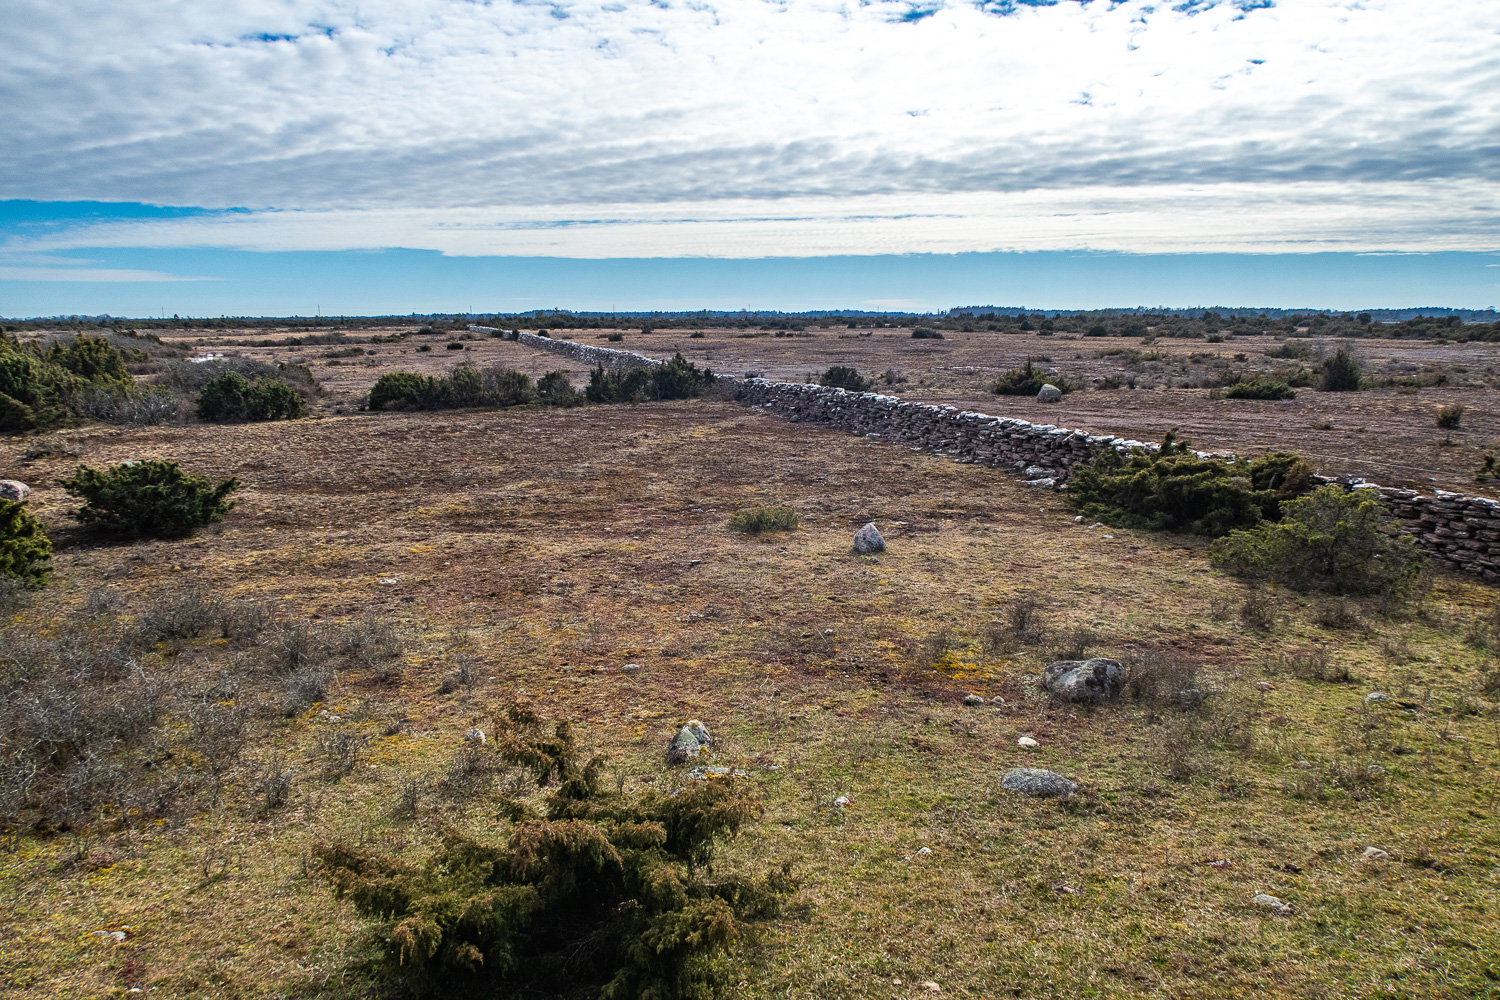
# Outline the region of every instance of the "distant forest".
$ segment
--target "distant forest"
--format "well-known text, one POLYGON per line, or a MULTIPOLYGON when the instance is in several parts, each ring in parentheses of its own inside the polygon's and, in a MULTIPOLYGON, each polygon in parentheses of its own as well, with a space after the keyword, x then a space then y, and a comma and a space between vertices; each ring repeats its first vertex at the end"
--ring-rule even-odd
POLYGON ((1205 309, 1117 309, 1082 311, 1030 311, 1020 307, 970 306, 929 314, 835 310, 790 313, 762 311, 638 312, 600 312, 549 310, 504 314, 418 314, 387 316, 122 318, 107 316, 74 316, 0 321, 0 330, 14 333, 29 330, 109 331, 123 333, 172 330, 304 330, 309 337, 402 324, 420 324, 434 332, 465 329, 470 323, 508 329, 561 330, 636 328, 689 330, 705 327, 787 332, 837 328, 870 329, 922 326, 940 331, 1056 334, 1089 337, 1111 336, 1215 339, 1257 334, 1343 338, 1378 337, 1500 342, 1500 312, 1436 308, 1350 312, 1223 308, 1205 309))

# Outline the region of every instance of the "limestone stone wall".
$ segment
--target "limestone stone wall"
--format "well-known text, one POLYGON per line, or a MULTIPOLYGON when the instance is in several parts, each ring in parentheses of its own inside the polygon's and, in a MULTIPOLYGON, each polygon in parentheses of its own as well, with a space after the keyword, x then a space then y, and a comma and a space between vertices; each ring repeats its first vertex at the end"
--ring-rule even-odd
MULTIPOLYGON (((948 406, 908 402, 894 397, 801 383, 780 383, 758 378, 742 379, 720 376, 735 387, 737 400, 796 422, 814 423, 948 457, 955 461, 1026 471, 1028 480, 1044 486, 1062 483, 1073 465, 1089 462, 1104 449, 1157 448, 1155 444, 967 411, 948 406)), ((1351 488, 1374 490, 1399 524, 1439 565, 1500 581, 1500 502, 1437 490, 1431 495, 1342 477, 1323 481, 1341 483, 1351 488)), ((513 339, 594 365, 631 368, 661 363, 640 355, 521 333, 513 339)))
POLYGON ((503 331, 490 327, 469 325, 471 331, 498 334, 505 339, 510 339, 534 348, 565 356, 592 366, 602 365, 608 368, 632 368, 656 366, 662 362, 630 352, 592 346, 558 338, 551 338, 521 331, 503 331))

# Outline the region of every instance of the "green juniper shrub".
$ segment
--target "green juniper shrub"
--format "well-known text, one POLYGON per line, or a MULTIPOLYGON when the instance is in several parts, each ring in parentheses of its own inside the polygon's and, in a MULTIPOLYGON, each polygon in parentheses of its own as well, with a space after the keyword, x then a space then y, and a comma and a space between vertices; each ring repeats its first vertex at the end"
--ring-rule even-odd
POLYGON ((585 390, 586 400, 596 403, 614 403, 637 402, 645 398, 649 376, 644 368, 608 369, 601 365, 591 370, 589 383, 585 390))
POLYGON ((1319 391, 1356 391, 1361 388, 1362 376, 1362 367, 1352 350, 1347 347, 1341 347, 1322 363, 1318 387, 1319 391))
POLYGON ((566 372, 561 370, 554 370, 546 373, 536 382, 536 395, 539 401, 549 406, 568 407, 579 405, 584 401, 583 395, 574 388, 566 372))
POLYGON ((1295 398, 1296 391, 1286 383, 1263 376, 1258 376, 1237 381, 1227 387, 1223 397, 1230 399, 1273 400, 1287 400, 1295 398))
POLYGON ((23 502, 0 499, 0 576, 32 588, 39 587, 45 582, 51 551, 51 545, 40 523, 26 508, 23 502))
POLYGON ((911 334, 911 339, 944 339, 944 335, 940 331, 927 327, 915 327, 911 334))
POLYGON ((1475 475, 1476 481, 1483 482, 1492 480, 1500 476, 1500 468, 1497 468, 1496 459, 1494 455, 1486 455, 1481 466, 1476 470, 1475 475))
POLYGON ((1033 365, 1032 361, 1028 358, 1023 367, 1010 370, 1001 374, 992 390, 997 395, 1036 395, 1044 385, 1051 384, 1064 393, 1072 392, 1077 388, 1076 384, 1062 375, 1048 376, 1033 365))
POLYGON ((233 477, 215 484, 208 478, 184 473, 176 462, 147 460, 120 464, 103 471, 83 466, 61 483, 68 494, 86 501, 74 516, 82 522, 121 536, 183 537, 202 525, 222 520, 234 504, 227 498, 240 484, 233 477))
POLYGON ((298 418, 305 415, 306 409, 302 398, 288 385, 279 379, 262 376, 251 382, 238 372, 224 371, 204 387, 198 398, 197 413, 201 420, 220 422, 261 421, 298 418))
POLYGON ((647 389, 647 396, 656 400, 685 399, 700 396, 715 382, 715 377, 708 368, 700 369, 689 362, 679 352, 667 361, 650 369, 650 379, 647 389))
POLYGON ((75 395, 95 385, 121 391, 131 382, 116 351, 113 365, 107 359, 112 347, 102 338, 79 337, 72 345, 53 344, 48 350, 36 344, 23 344, 10 334, 0 333, 0 432, 24 432, 56 426, 68 418, 70 402, 75 395), (98 375, 95 380, 72 370, 64 362, 98 375))
POLYGON ((788 506, 760 506, 737 512, 729 517, 727 524, 730 530, 750 534, 760 534, 766 532, 795 530, 801 522, 797 512, 788 506))
POLYGON ((482 370, 470 364, 461 364, 444 376, 434 377, 405 372, 390 373, 380 377, 369 392, 368 409, 431 410, 476 407, 509 407, 534 402, 537 398, 536 388, 525 373, 499 366, 482 370))
POLYGON ((1074 470, 1066 488, 1067 499, 1082 515, 1114 526, 1187 532, 1215 537, 1279 516, 1281 502, 1305 492, 1311 485, 1312 468, 1296 454, 1275 452, 1256 459, 1202 458, 1168 432, 1157 452, 1134 448, 1128 456, 1112 450, 1103 451, 1092 463, 1074 470))
POLYGON ((1351 490, 1331 484, 1283 504, 1280 521, 1233 532, 1215 541, 1210 549, 1211 559, 1227 571, 1256 580, 1269 580, 1300 591, 1324 591, 1339 594, 1372 594, 1400 598, 1410 595, 1422 582, 1426 562, 1412 538, 1396 533, 1374 490, 1351 490))
POLYGON ((1440 407, 1436 415, 1436 426, 1443 429, 1459 429, 1465 408, 1462 404, 1448 404, 1440 407))
POLYGON ((869 390, 872 384, 869 380, 865 379, 855 368, 848 366, 836 365, 829 367, 819 380, 819 384, 828 387, 836 387, 855 392, 864 392, 869 390))
POLYGON ((651 790, 628 794, 604 780, 602 757, 584 754, 569 723, 545 724, 528 706, 516 705, 499 721, 493 748, 479 748, 492 765, 529 770, 540 799, 498 798, 501 832, 481 838, 447 827, 439 849, 422 865, 345 843, 323 843, 315 849, 338 895, 369 920, 387 974, 420 997, 482 990, 484 995, 586 996, 664 1000, 709 997, 728 981, 734 951, 795 887, 788 865, 761 878, 743 878, 713 871, 714 848, 760 814, 760 805, 743 784, 728 779, 693 782, 673 795, 651 790))
POLYGON ((410 372, 397 372, 381 375, 370 391, 368 399, 368 409, 373 410, 382 410, 388 408, 402 409, 412 406, 414 402, 424 391, 431 378, 410 372))
POLYGON ((602 364, 591 371, 589 384, 585 391, 588 400, 597 403, 637 402, 646 399, 659 401, 692 398, 702 395, 716 380, 710 369, 696 367, 677 352, 672 359, 656 366, 606 369, 602 364))

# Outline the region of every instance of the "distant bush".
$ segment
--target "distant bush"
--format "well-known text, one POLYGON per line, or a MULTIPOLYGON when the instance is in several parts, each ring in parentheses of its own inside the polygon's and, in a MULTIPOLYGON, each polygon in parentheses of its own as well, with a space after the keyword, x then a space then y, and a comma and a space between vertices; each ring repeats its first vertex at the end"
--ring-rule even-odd
POLYGON ((1288 341, 1281 346, 1263 351, 1266 357, 1281 359, 1304 360, 1311 359, 1315 353, 1312 345, 1306 342, 1288 341))
POLYGON ((1295 390, 1285 382, 1275 380, 1261 376, 1239 381, 1229 386, 1224 393, 1225 398, 1234 399, 1273 400, 1286 400, 1295 398, 1296 394, 1295 390))
POLYGON ((1347 491, 1333 484, 1283 504, 1280 521, 1234 532, 1214 542, 1209 552, 1212 560, 1230 572, 1255 579, 1271 580, 1300 591, 1326 591, 1343 594, 1378 594, 1400 597, 1410 592, 1420 580, 1426 562, 1412 538, 1396 533, 1373 491, 1347 491))
POLYGON ((1064 393, 1073 392, 1078 386, 1062 375, 1048 376, 1034 366, 1029 358, 1023 367, 1010 370, 1001 374, 992 390, 995 394, 1006 395, 1036 395, 1044 385, 1051 384, 1064 393))
POLYGON ((207 384, 199 395, 196 411, 201 420, 217 422, 267 421, 305 416, 306 410, 302 399, 287 383, 275 378, 262 376, 249 383, 242 374, 227 370, 207 384))
POLYGON ((915 327, 911 334, 911 339, 945 339, 942 333, 934 329, 926 327, 915 327))
POLYGON ((673 358, 660 365, 622 369, 608 369, 601 365, 591 371, 590 382, 584 393, 589 401, 599 403, 635 402, 648 399, 657 401, 692 398, 702 395, 716 380, 710 369, 695 367, 678 352, 673 358))
POLYGON ((103 472, 83 465, 61 484, 68 493, 86 502, 74 515, 80 521, 114 533, 134 537, 150 536, 175 537, 187 535, 198 527, 221 520, 234 505, 227 498, 240 484, 233 477, 214 484, 209 478, 185 474, 175 462, 148 460, 117 465, 103 472))
POLYGON ((570 396, 561 392, 563 385, 570 389, 564 373, 548 373, 553 379, 546 394, 541 394, 525 373, 499 366, 487 370, 463 363, 444 376, 433 377, 406 372, 389 373, 380 377, 370 391, 367 404, 370 410, 396 409, 427 410, 478 407, 509 407, 541 401, 554 405, 574 405, 576 394, 570 396))
POLYGON ((605 336, 608 342, 622 342, 624 338, 622 334, 618 333, 612 333, 605 336))
POLYGON ((1114 526, 1188 532, 1215 537, 1280 516, 1280 503, 1304 492, 1311 487, 1312 468, 1296 454, 1277 452, 1254 459, 1201 458, 1168 432, 1158 452, 1135 449, 1127 456, 1108 449, 1091 463, 1074 470, 1065 490, 1068 500, 1081 514, 1114 526))
POLYGON ((551 406, 567 407, 581 405, 584 401, 584 396, 574 388, 566 372, 561 370, 546 372, 536 383, 536 396, 539 401, 551 406))
POLYGON ((1443 429, 1459 429, 1465 409, 1463 405, 1455 404, 1448 404, 1440 407, 1436 415, 1436 426, 1443 429))
POLYGON ((836 387, 855 392, 864 392, 869 390, 872 384, 869 380, 865 379, 854 367, 837 365, 829 368, 820 378, 819 383, 827 387, 836 387))
POLYGON ((47 565, 51 552, 51 545, 40 523, 21 502, 0 499, 0 575, 28 587, 40 587, 44 582, 48 569, 47 565))
POLYGON ((764 506, 747 509, 731 515, 726 524, 732 530, 749 534, 758 534, 768 532, 793 530, 799 526, 801 520, 795 510, 784 506, 764 506))
POLYGON ((71 408, 78 416, 107 423, 131 425, 154 425, 173 419, 179 414, 180 398, 169 386, 142 385, 127 388, 123 390, 94 387, 81 391, 73 397, 71 408))
POLYGON ((709 996, 730 971, 724 961, 761 918, 773 916, 793 884, 788 867, 761 880, 707 875, 717 843, 733 836, 760 811, 743 784, 716 780, 689 783, 682 791, 627 794, 603 781, 603 758, 584 755, 568 722, 545 725, 529 708, 514 705, 497 726, 493 749, 471 748, 466 772, 506 766, 529 770, 537 788, 555 787, 539 808, 514 799, 500 800, 500 816, 509 818, 509 833, 497 842, 477 839, 455 829, 445 831, 439 849, 422 865, 343 843, 321 844, 316 850, 338 894, 374 923, 387 974, 419 996, 452 996, 482 990, 484 995, 587 996, 671 1000, 709 996))
POLYGON ((1362 368, 1353 351, 1346 347, 1340 347, 1334 354, 1325 360, 1321 366, 1318 387, 1319 391, 1356 391, 1361 388, 1362 368))

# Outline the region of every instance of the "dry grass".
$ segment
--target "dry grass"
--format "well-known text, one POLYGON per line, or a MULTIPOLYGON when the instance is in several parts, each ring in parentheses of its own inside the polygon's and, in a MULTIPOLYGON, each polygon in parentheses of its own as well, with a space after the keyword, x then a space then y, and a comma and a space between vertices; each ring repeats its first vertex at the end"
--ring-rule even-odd
POLYGON ((0 851, 1 977, 9 997, 98 997, 140 986, 170 997, 385 996, 362 970, 361 924, 317 876, 308 846, 331 836, 419 858, 442 819, 475 831, 498 829, 485 796, 508 776, 476 771, 461 738, 522 692, 546 714, 574 718, 627 786, 681 781, 660 762, 671 729, 696 716, 720 739, 713 760, 749 769, 768 810, 724 855, 728 870, 794 859, 805 887, 749 956, 736 997, 926 997, 931 980, 948 996, 1478 996, 1494 989, 1499 732, 1469 624, 1492 620, 1495 592, 1465 579, 1441 578, 1423 613, 1392 619, 1354 603, 1339 613, 1282 593, 1269 631, 1240 621, 1241 587, 1210 571, 1199 541, 1075 527, 1060 501, 989 471, 701 401, 566 411, 335 416, 283 425, 71 431, 81 455, 23 458, 24 440, 0 442, 0 460, 35 487, 33 504, 58 537, 55 584, 18 613, 27 626, 55 636, 89 613, 162 623, 146 662, 163 682, 209 695, 164 716, 164 745, 210 747, 182 804, 152 819, 104 816, 71 830, 13 830, 0 851), (67 527, 59 481, 80 460, 96 465, 139 457, 174 458, 193 471, 242 479, 241 506, 223 523, 187 541, 102 546, 67 527), (1081 644, 1151 671, 1120 705, 1074 710, 1033 696, 1028 681, 1055 648, 1081 644), (1083 784, 1073 800, 1035 803, 1001 791, 999 775, 1017 765, 1053 767, 1083 784), (729 513, 774 502, 798 512, 799 531, 753 539, 726 529, 729 513), (196 612, 210 626, 187 638, 179 606, 161 600, 192 588, 241 616, 196 612), (874 519, 890 545, 876 560, 850 553, 851 532, 874 519), (1296 914, 1272 917, 1249 902, 1260 891, 1292 901, 1296 914), (1360 861, 1366 845, 1390 851, 1390 862, 1360 861), (965 708, 970 690, 1005 703, 965 708), (1366 707, 1363 694, 1378 688, 1393 701, 1366 707))

